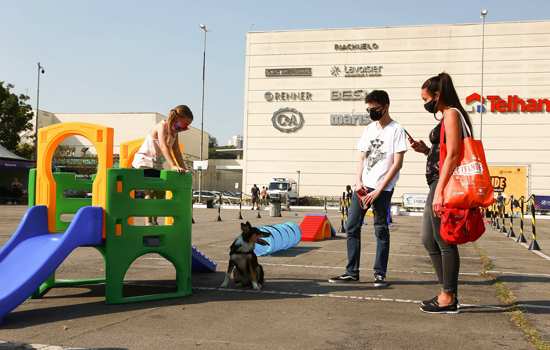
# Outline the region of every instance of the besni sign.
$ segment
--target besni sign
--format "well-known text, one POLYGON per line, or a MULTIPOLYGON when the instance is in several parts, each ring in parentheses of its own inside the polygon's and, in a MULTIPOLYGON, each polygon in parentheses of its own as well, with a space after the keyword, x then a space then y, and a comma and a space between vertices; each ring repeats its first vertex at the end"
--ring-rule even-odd
POLYGON ((273 115, 272 120, 273 126, 278 130, 285 133, 292 133, 297 131, 303 127, 305 121, 303 116, 300 112, 293 108, 287 108, 278 109, 273 115))
POLYGON ((332 101, 354 101, 365 100, 365 98, 367 94, 367 90, 365 89, 358 89, 356 90, 331 90, 330 95, 331 102, 332 101))

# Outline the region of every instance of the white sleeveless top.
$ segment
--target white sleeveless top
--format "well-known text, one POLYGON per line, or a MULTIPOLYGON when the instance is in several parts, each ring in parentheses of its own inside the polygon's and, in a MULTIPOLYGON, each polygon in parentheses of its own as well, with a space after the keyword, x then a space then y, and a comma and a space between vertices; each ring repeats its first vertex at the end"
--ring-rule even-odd
MULTIPOLYGON (((165 161, 165 159, 160 148, 159 141, 158 139, 153 138, 152 134, 148 134, 143 143, 138 150, 135 155, 132 164, 132 168, 144 168, 163 169, 163 164, 165 161)), ((174 138, 173 142, 169 147, 171 148, 176 139, 174 138)))

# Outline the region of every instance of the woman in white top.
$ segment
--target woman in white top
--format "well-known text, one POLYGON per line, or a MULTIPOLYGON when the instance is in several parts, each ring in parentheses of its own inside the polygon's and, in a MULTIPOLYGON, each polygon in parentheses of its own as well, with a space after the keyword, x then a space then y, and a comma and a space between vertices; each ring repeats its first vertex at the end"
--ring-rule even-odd
POLYGON ((169 169, 182 173, 187 171, 179 146, 178 139, 178 133, 187 130, 193 119, 193 114, 187 105, 179 105, 170 110, 168 119, 158 123, 146 137, 143 143, 133 159, 132 166, 139 169, 155 169, 160 171, 163 167, 164 162, 166 161, 169 169))
MULTIPOLYGON (((163 168, 164 163, 166 160, 169 169, 184 173, 188 171, 186 167, 179 147, 178 138, 178 133, 187 130, 193 119, 193 115, 190 109, 185 105, 179 105, 170 110, 168 119, 158 123, 146 137, 140 148, 134 157, 132 164, 133 167, 139 169, 145 169, 145 176, 157 176, 163 168), (152 172, 154 175, 147 175, 152 172)), ((154 191, 145 190, 145 199, 151 199, 156 198, 154 191)), ((158 225, 157 217, 148 217, 147 222, 148 225, 158 225)))

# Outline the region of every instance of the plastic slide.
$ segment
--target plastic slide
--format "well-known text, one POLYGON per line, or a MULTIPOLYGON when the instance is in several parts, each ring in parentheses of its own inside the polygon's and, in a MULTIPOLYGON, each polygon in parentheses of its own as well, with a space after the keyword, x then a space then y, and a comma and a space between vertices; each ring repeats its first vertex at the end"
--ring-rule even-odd
POLYGON ((65 233, 48 233, 48 215, 46 206, 35 206, 28 209, 17 230, 6 244, 0 250, 0 323, 3 317, 22 303, 55 271, 74 249, 83 246, 96 246, 102 244, 103 209, 99 207, 85 206, 79 210, 65 233))

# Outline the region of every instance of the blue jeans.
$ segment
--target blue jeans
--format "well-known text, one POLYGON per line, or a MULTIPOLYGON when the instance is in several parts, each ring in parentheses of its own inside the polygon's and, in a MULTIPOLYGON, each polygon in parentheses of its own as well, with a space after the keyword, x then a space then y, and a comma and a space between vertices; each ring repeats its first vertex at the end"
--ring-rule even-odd
MULTIPOLYGON (((374 232, 376 237, 377 245, 376 253, 373 270, 375 275, 386 276, 390 246, 390 238, 388 224, 388 209, 391 204, 391 198, 394 191, 382 191, 378 198, 372 204, 374 216, 374 232)), ((346 273, 355 277, 359 277, 360 263, 361 239, 361 229, 367 209, 362 209, 356 193, 354 192, 352 198, 347 221, 346 223, 348 263, 346 267, 346 273)), ((369 187, 369 191, 374 190, 369 187)))

